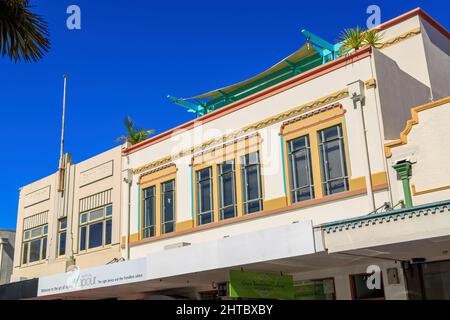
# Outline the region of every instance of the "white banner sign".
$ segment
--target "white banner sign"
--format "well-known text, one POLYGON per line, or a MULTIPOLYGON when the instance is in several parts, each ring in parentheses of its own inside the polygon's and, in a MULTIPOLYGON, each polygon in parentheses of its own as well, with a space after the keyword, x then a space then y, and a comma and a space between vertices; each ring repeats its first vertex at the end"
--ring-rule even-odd
POLYGON ((61 274, 39 278, 38 287, 38 296, 52 295, 70 292, 111 286, 131 283, 146 280, 146 258, 131 260, 93 268, 83 269, 76 269, 72 271, 61 274))

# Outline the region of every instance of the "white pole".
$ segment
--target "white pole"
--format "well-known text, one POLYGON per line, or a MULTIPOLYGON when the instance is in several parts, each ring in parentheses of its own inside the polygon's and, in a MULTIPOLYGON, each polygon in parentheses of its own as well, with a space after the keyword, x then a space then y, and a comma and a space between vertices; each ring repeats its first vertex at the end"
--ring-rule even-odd
POLYGON ((64 81, 63 101, 62 108, 62 122, 61 135, 60 150, 59 169, 58 190, 59 192, 63 192, 63 186, 64 182, 63 182, 64 162, 64 139, 65 121, 66 99, 66 95, 67 81, 68 75, 63 75, 64 81))
POLYGON ((64 88, 63 95, 62 114, 62 125, 61 134, 60 153, 60 164, 59 169, 63 168, 62 161, 63 163, 64 149, 64 140, 65 120, 66 100, 66 94, 67 80, 68 76, 66 75, 63 76, 64 80, 64 88))

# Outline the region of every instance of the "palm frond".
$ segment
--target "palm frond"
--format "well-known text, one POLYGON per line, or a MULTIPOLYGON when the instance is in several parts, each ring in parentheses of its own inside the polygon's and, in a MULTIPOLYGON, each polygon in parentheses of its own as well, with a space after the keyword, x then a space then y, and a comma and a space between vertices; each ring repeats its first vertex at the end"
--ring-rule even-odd
POLYGON ((382 44, 382 38, 384 37, 384 33, 380 34, 379 30, 377 29, 371 29, 373 30, 369 30, 364 33, 364 45, 368 45, 372 46, 376 48, 380 47, 382 44))
POLYGON ((357 50, 363 46, 364 44, 364 36, 362 28, 361 29, 358 25, 356 28, 346 29, 344 30, 340 36, 340 37, 343 42, 342 51, 347 52, 353 49, 357 50))
POLYGON ((154 130, 147 130, 137 127, 130 116, 126 116, 124 120, 124 125, 126 129, 127 133, 127 137, 123 135, 116 139, 116 142, 125 141, 126 141, 133 145, 143 141, 147 139, 150 135, 154 133, 154 130))
POLYGON ((15 62, 23 60, 26 62, 35 62, 43 57, 50 49, 50 36, 47 23, 40 15, 33 13, 30 9, 35 7, 30 5, 28 0, 0 0, 0 50, 2 57, 7 56, 15 62))

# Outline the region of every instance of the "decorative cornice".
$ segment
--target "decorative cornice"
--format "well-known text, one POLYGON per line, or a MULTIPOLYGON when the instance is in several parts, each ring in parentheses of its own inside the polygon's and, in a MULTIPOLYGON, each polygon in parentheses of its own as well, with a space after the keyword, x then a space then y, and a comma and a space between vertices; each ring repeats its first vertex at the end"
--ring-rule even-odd
POLYGON ((354 218, 323 224, 319 227, 327 233, 338 232, 345 230, 367 227, 371 225, 381 224, 385 222, 395 222, 399 220, 405 220, 407 217, 411 219, 415 217, 426 216, 429 214, 443 213, 445 211, 450 212, 450 200, 432 203, 424 205, 398 210, 394 210, 382 213, 375 214, 371 214, 354 218))
POLYGON ((343 99, 349 96, 348 89, 344 89, 321 98, 302 105, 286 112, 284 112, 237 130, 229 134, 213 139, 207 141, 200 145, 185 149, 171 156, 167 156, 134 169, 133 170, 133 174, 138 174, 173 161, 186 156, 190 156, 212 146, 222 143, 225 141, 233 140, 250 133, 280 122, 303 113, 343 99))
MULTIPOLYGON (((222 149, 224 149, 234 144, 236 144, 242 141, 247 140, 248 140, 254 137, 258 137, 260 138, 260 135, 258 132, 254 132, 249 135, 243 136, 238 138, 238 139, 226 141, 222 144, 207 150, 202 151, 199 153, 197 153, 192 156, 192 161, 196 158, 204 156, 210 153, 218 151, 222 149)), ((259 142, 263 141, 259 139, 258 143, 259 142)))
POLYGON ((282 123, 280 131, 283 132, 284 128, 289 125, 306 119, 327 111, 337 108, 343 109, 343 108, 342 104, 338 103, 336 103, 322 108, 317 109, 311 112, 303 114, 287 121, 286 121, 282 123))
POLYGON ((380 49, 384 49, 401 42, 407 40, 420 34, 421 33, 421 29, 420 26, 402 34, 387 41, 382 43, 381 45, 376 48, 380 49))
POLYGON ((141 179, 144 177, 160 171, 170 167, 175 167, 176 169, 176 165, 174 163, 171 163, 164 165, 152 170, 146 172, 141 174, 139 177, 138 181, 140 181, 137 183, 140 183, 141 179))
POLYGON ((440 100, 432 102, 415 107, 411 109, 411 119, 407 121, 406 127, 400 134, 400 139, 389 142, 385 144, 385 154, 388 159, 392 156, 392 148, 407 144, 407 137, 411 130, 413 126, 419 123, 419 119, 418 114, 419 112, 434 108, 450 102, 450 96, 440 100))

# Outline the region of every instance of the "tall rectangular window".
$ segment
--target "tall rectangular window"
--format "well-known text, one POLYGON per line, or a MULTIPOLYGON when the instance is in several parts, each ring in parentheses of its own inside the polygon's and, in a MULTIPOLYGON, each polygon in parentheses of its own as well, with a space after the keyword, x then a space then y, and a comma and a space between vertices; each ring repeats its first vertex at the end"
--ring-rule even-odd
POLYGON ((155 192, 157 187, 153 186, 148 188, 144 189, 144 206, 143 229, 143 237, 146 238, 155 236, 155 228, 156 196, 155 192))
POLYGON ((314 188, 311 167, 311 158, 309 136, 307 135, 292 140, 288 142, 288 155, 289 163, 290 185, 292 202, 294 203, 315 198, 314 197, 314 188))
POLYGON ((241 157, 241 166, 243 189, 243 196, 244 214, 248 214, 256 212, 263 210, 262 200, 261 177, 260 167, 259 152, 254 152, 241 157))
POLYGON ((349 190, 348 178, 346 165, 345 150, 343 134, 341 125, 337 125, 320 131, 318 132, 321 166, 323 190, 325 195, 329 195, 349 190))
POLYGON ((197 221, 198 225, 208 224, 214 221, 213 214, 213 199, 212 184, 213 186, 212 177, 212 168, 210 167, 197 171, 197 221))
POLYGON ((161 222, 162 220, 161 227, 162 227, 161 232, 162 234, 169 233, 175 231, 175 180, 171 180, 166 182, 162 183, 161 188, 162 213, 161 222))
POLYGON ((112 204, 104 207, 99 208, 86 212, 80 214, 79 243, 79 250, 83 251, 111 244, 112 238, 112 204))
POLYGON ((58 220, 58 256, 64 256, 66 252, 66 248, 67 228, 67 218, 62 218, 58 220))
POLYGON ((47 243, 48 225, 46 224, 39 227, 31 229, 25 230, 23 234, 22 259, 22 264, 26 264, 44 260, 46 257, 47 243))
POLYGON ((237 212, 236 207, 236 198, 235 175, 235 167, 234 160, 230 160, 218 165, 218 175, 219 179, 218 183, 219 187, 219 214, 220 220, 222 220, 235 217, 237 212))

